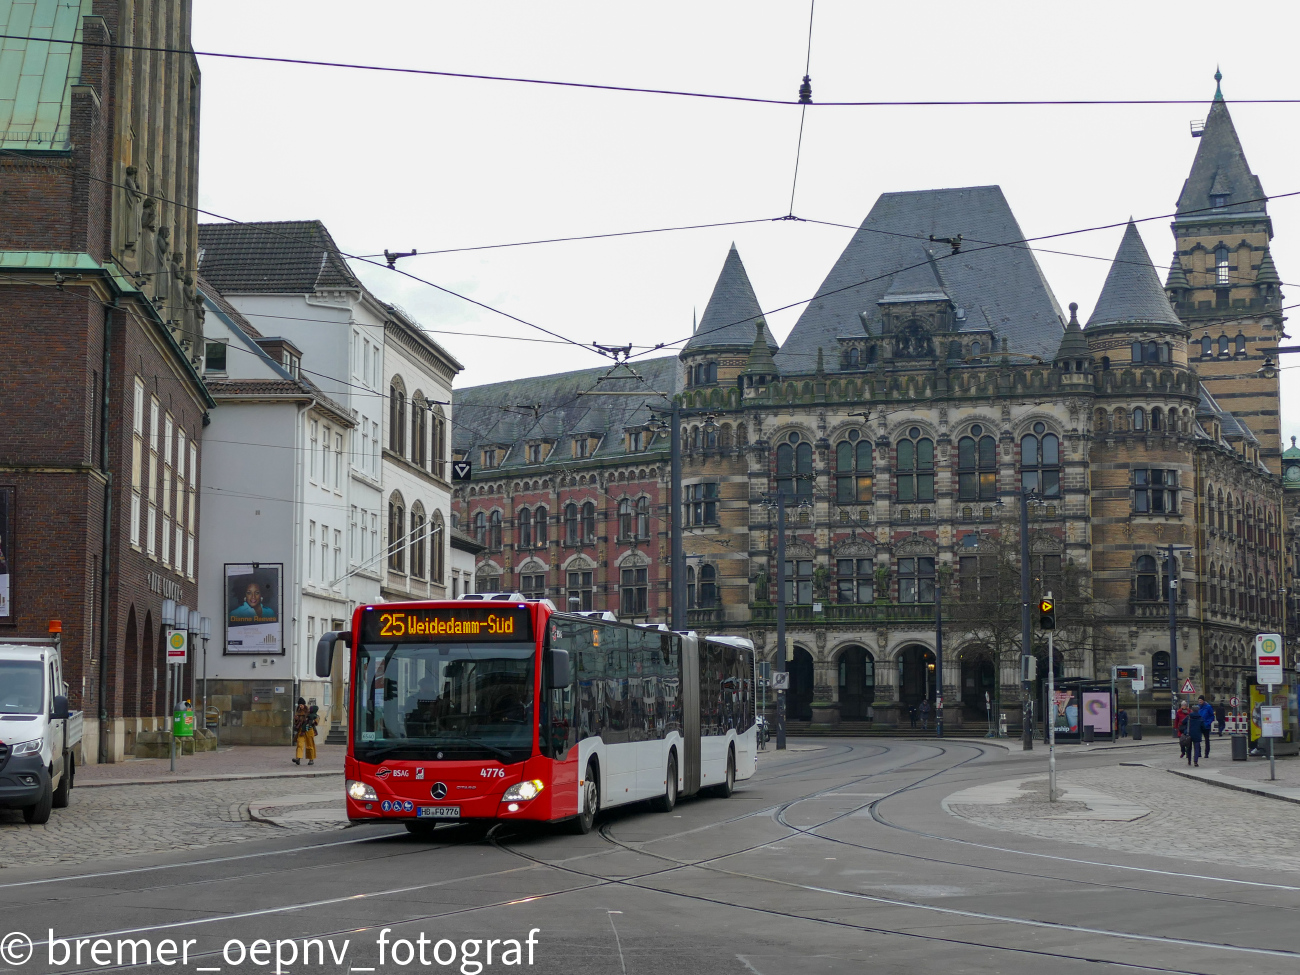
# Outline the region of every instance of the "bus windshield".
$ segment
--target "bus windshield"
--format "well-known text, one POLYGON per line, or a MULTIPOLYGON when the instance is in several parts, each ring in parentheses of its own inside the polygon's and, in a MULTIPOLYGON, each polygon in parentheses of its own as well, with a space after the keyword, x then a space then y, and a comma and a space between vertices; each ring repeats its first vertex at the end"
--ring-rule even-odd
POLYGON ((440 760, 496 759, 504 763, 520 762, 533 754, 534 644, 429 643, 363 643, 356 660, 356 707, 353 751, 359 761, 376 764, 385 760, 440 760))

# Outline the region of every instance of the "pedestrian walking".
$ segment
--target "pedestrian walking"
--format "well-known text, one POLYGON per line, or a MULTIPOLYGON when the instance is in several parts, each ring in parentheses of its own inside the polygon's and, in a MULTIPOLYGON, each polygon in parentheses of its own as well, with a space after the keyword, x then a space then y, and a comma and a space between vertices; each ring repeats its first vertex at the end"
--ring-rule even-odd
POLYGON ((1121 708, 1117 714, 1117 718, 1119 735, 1122 739, 1128 737, 1128 723, 1129 719, 1126 710, 1121 708))
POLYGON ((1202 694, 1198 699, 1199 703, 1197 709, 1203 725, 1204 755, 1207 759, 1210 754, 1210 737, 1215 715, 1214 707, 1206 701, 1202 694))
POLYGON ((920 710, 921 726, 924 731, 928 728, 928 721, 931 708, 930 703, 928 699, 922 701, 920 705, 920 710))
POLYGON ((1190 712, 1190 708, 1188 702, 1180 702, 1174 720, 1174 731, 1179 740, 1180 748, 1180 758, 1189 756, 1191 741, 1187 728, 1190 712))
POLYGON ((1188 756, 1188 763, 1195 766, 1199 766, 1199 760, 1202 750, 1202 741, 1208 733, 1199 710, 1190 710, 1185 725, 1187 736, 1190 740, 1190 750, 1188 756))
POLYGON ((913 705, 909 707, 910 728, 917 728, 917 707, 913 705))
POLYGON ((305 699, 300 697, 297 702, 293 719, 292 733, 296 746, 296 753, 292 761, 295 765, 300 765, 305 752, 309 747, 311 754, 309 760, 315 756, 314 739, 309 742, 306 734, 309 718, 309 711, 305 699))
POLYGON ((1218 725, 1218 736, 1223 737, 1226 725, 1226 721, 1227 713, 1224 705, 1221 700, 1215 708, 1216 718, 1218 725))

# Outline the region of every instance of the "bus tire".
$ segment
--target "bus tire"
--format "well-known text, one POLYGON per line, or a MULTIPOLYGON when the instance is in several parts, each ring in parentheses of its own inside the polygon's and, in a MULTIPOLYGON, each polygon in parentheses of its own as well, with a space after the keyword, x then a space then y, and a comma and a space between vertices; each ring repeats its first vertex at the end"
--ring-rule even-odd
POLYGON ((570 830, 577 835, 586 835, 592 830, 596 816, 599 811, 600 799, 599 778, 595 761, 588 763, 582 786, 580 811, 576 817, 570 821, 570 830))
POLYGON ((733 747, 728 750, 727 764, 724 779, 722 783, 714 787, 714 795, 721 798, 727 798, 733 795, 736 777, 735 770, 735 753, 733 747))
POLYGON ((53 805, 53 791, 47 779, 43 790, 37 802, 32 805, 23 808, 23 818, 26 823, 34 825, 42 825, 48 822, 53 805))
POLYGON ((676 752, 671 750, 668 758, 666 776, 665 795, 651 799, 651 805, 654 810, 661 812, 669 812, 675 807, 678 794, 678 770, 676 752))
POLYGON ((53 792, 52 803, 53 808, 67 808, 70 801, 70 792, 73 784, 74 768, 74 759, 71 753, 64 753, 64 766, 59 785, 53 792))

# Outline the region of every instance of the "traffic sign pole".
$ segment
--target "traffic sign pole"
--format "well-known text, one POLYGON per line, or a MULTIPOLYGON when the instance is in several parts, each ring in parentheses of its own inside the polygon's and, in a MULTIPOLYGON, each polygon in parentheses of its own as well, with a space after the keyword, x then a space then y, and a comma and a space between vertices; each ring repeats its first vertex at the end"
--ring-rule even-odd
POLYGON ((1049 802, 1057 802, 1055 747, 1055 729, 1057 712, 1054 691, 1054 634, 1053 630, 1048 630, 1047 694, 1048 702, 1046 713, 1046 719, 1048 723, 1049 767, 1049 802))

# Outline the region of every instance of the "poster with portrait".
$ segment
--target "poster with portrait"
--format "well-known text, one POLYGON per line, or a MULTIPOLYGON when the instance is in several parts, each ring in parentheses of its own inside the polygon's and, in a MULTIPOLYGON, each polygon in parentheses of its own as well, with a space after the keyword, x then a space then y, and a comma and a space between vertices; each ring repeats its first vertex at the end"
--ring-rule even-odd
POLYGON ((1058 734, 1079 734, 1079 710, 1077 696, 1071 690, 1055 690, 1054 695, 1054 721, 1055 729, 1058 734))
POLYGON ((1274 686, 1271 698, 1265 685, 1251 684, 1249 691, 1249 736, 1252 741, 1263 736, 1263 726, 1262 709, 1268 707, 1276 707, 1280 709, 1284 732, 1282 737, 1287 738, 1293 723, 1296 712, 1292 705, 1294 695, 1289 685, 1274 686))
POLYGON ((14 542, 15 522, 16 518, 15 503, 16 489, 12 487, 0 487, 0 621, 8 621, 13 619, 12 597, 13 593, 14 542))
POLYGON ((224 654, 280 655, 285 653, 282 635, 282 564, 250 563, 251 564, 225 564, 225 594, 226 616, 224 654))
POLYGON ((1082 725, 1086 727, 1092 725, 1095 735, 1109 735, 1113 732, 1111 698, 1109 691, 1084 691, 1082 695, 1083 705, 1082 725))

